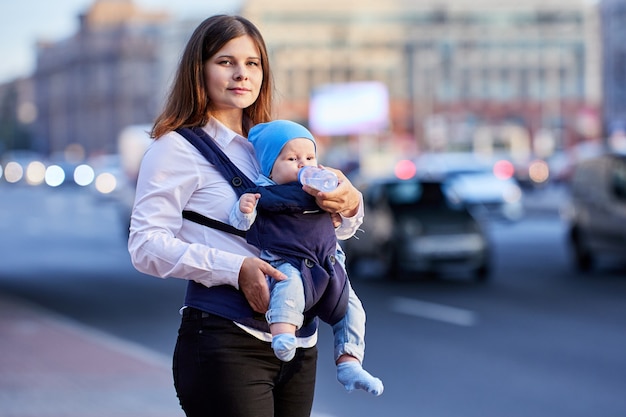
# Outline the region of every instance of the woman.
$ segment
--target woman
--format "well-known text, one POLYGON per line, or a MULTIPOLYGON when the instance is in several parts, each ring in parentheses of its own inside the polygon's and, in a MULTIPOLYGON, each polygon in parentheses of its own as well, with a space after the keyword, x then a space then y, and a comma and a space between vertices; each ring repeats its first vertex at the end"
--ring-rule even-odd
MULTIPOLYGON (((141 272, 160 277, 175 277, 188 280, 187 295, 173 361, 174 382, 181 405, 187 416, 288 417, 309 416, 312 408, 317 358, 317 322, 309 323, 299 335, 296 357, 287 364, 276 358, 270 345, 271 335, 259 323, 266 325, 263 315, 268 308, 269 294, 266 275, 279 280, 285 279, 281 273, 259 258, 259 251, 239 237, 183 219, 182 211, 192 211, 225 223, 238 197, 230 184, 214 166, 175 130, 184 127, 201 127, 227 156, 248 178, 255 180, 259 173, 252 146, 246 139, 249 129, 255 124, 269 121, 272 113, 272 82, 266 46, 258 30, 250 21, 238 16, 219 15, 208 18, 195 29, 184 51, 172 89, 163 112, 156 120, 151 135, 156 139, 145 154, 139 174, 128 245, 133 265, 141 272)), ((305 187, 315 198, 322 209, 341 215, 338 237, 349 235, 362 221, 362 197, 341 172, 336 171, 341 182, 336 191, 322 193, 305 187)), ((337 362, 357 360, 344 354, 337 362)))

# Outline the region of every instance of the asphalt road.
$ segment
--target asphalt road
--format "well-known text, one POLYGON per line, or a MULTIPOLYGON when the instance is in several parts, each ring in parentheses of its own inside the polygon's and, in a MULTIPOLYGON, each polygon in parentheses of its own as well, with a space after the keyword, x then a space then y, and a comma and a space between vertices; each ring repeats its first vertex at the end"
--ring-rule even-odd
MULTIPOLYGON (((400 282, 388 282, 373 274, 351 277, 368 313, 366 368, 385 381, 385 393, 377 399, 361 392, 347 394, 336 381, 332 359, 331 335, 326 325, 321 328, 318 383, 314 410, 317 417, 359 416, 494 417, 626 416, 626 301, 626 269, 617 265, 607 265, 587 276, 580 275, 571 268, 566 249, 564 225, 557 215, 530 216, 519 223, 490 226, 494 247, 494 272, 490 282, 480 285, 460 275, 428 279, 410 277, 400 282)), ((26 188, 1 184, 0 189, 0 292, 15 294, 121 338, 147 347, 170 357, 179 320, 178 311, 184 295, 184 282, 174 279, 162 280, 136 273, 130 265, 120 219, 113 203, 99 199, 81 189, 26 188)))

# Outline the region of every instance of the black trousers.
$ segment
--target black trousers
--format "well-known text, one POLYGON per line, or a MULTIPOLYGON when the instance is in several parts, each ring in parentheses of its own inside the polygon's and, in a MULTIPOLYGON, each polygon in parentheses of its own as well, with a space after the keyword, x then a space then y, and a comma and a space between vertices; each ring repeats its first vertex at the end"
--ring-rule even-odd
POLYGON ((294 359, 286 363, 276 358, 270 344, 256 339, 229 320, 187 308, 182 319, 173 360, 174 383, 181 406, 188 417, 309 417, 312 409, 316 376, 317 348, 298 349, 294 359))

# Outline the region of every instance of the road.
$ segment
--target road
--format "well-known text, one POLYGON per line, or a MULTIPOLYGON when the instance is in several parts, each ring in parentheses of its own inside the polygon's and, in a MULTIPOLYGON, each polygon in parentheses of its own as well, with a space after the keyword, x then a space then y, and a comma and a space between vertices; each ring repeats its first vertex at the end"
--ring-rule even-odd
MULTIPOLYGON (((565 244, 565 225, 556 215, 531 216, 517 223, 491 225, 490 232, 494 246, 494 272, 490 282, 480 285, 459 275, 425 280, 413 276, 399 282, 388 282, 376 276, 352 276, 353 284, 368 312, 366 368, 385 381, 385 393, 377 399, 359 391, 348 395, 336 381, 332 359, 331 335, 327 326, 321 327, 319 370, 314 413, 316 417, 358 416, 363 417, 470 417, 474 416, 549 417, 626 416, 626 301, 626 269, 609 264, 589 275, 580 275, 571 268, 565 244)), ((81 188, 28 188, 0 184, 0 202, 0 292, 18 295, 83 323, 170 357, 178 324, 178 311, 184 295, 184 282, 174 279, 162 280, 140 274, 130 266, 120 219, 113 203, 96 198, 81 188)))

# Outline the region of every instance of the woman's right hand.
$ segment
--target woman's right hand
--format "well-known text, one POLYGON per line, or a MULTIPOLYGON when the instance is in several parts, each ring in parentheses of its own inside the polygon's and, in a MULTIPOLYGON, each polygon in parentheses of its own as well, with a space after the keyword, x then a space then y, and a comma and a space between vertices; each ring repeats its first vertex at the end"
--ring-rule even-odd
POLYGON ((319 167, 326 169, 335 173, 339 179, 338 187, 332 191, 322 192, 306 185, 303 186, 303 190, 316 198, 317 206, 330 213, 339 213, 345 217, 353 217, 358 213, 360 204, 362 200, 362 196, 360 192, 340 170, 335 169, 319 165, 319 167))
POLYGON ((279 281, 286 279, 286 276, 268 263, 259 258, 251 257, 246 257, 243 262, 239 274, 238 283, 240 288, 253 310, 259 313, 265 313, 269 307, 269 287, 266 279, 266 275, 279 281))

